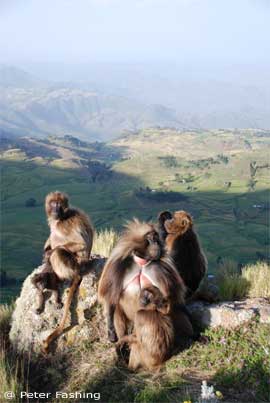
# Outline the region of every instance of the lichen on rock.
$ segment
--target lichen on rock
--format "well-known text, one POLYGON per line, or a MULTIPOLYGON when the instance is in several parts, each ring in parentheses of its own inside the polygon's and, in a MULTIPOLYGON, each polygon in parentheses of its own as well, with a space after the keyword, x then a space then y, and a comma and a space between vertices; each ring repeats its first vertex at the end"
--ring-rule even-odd
POLYGON ((208 304, 199 300, 188 305, 188 309, 194 321, 202 328, 210 327, 214 328, 220 326, 229 329, 235 328, 256 318, 258 318, 260 323, 270 323, 270 306, 269 301, 265 298, 254 298, 241 301, 235 301, 221 302, 213 304, 208 304))
MULTIPOLYGON (((50 291, 45 291, 46 295, 46 299, 44 311, 39 315, 35 312, 37 301, 37 291, 31 281, 32 277, 43 269, 42 265, 31 273, 26 279, 23 284, 20 296, 16 301, 15 309, 12 316, 11 329, 9 334, 12 345, 19 351, 30 351, 38 353, 41 352, 42 342, 55 328, 59 323, 63 314, 63 309, 57 309, 53 298, 50 291)), ((71 306, 70 313, 67 320, 65 333, 56 341, 55 348, 60 351, 82 341, 91 339, 94 330, 91 325, 91 319, 96 312, 97 298, 97 283, 105 262, 105 258, 95 256, 91 258, 83 276, 81 283, 71 306)), ((69 287, 69 283, 65 282, 60 287, 62 302, 65 303, 69 287)))

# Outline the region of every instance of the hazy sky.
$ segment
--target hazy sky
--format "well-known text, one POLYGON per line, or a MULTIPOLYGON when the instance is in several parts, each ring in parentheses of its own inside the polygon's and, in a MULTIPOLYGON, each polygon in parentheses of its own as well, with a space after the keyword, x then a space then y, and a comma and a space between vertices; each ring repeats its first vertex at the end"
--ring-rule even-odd
POLYGON ((139 62, 164 61, 189 61, 200 60, 206 62, 247 63, 265 66, 270 63, 270 0, 0 0, 0 62, 9 64, 31 62, 64 62, 81 63, 95 61, 139 62))

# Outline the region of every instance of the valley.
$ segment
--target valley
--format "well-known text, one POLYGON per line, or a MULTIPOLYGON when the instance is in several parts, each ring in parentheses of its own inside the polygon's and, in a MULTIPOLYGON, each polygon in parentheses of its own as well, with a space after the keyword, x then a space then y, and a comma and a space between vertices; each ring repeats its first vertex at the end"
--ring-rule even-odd
MULTIPOLYGON (((230 258, 241 264, 269 258, 269 168, 270 132, 265 130, 234 130, 184 131, 150 128, 133 133, 127 133, 110 142, 88 142, 69 135, 61 137, 51 135, 45 139, 26 137, 13 137, 6 132, 1 131, 1 166, 2 188, 1 193, 2 229, 2 268, 10 279, 22 279, 40 263, 43 244, 48 233, 43 204, 45 195, 52 190, 66 191, 70 196, 72 203, 88 212, 98 232, 105 228, 113 228, 119 232, 126 220, 134 217, 155 221, 158 212, 166 209, 173 210, 185 209, 191 213, 209 262, 209 272, 214 273, 217 267, 217 259, 230 258)), ((3 289, 2 297, 5 301, 18 291, 12 281, 3 289)))

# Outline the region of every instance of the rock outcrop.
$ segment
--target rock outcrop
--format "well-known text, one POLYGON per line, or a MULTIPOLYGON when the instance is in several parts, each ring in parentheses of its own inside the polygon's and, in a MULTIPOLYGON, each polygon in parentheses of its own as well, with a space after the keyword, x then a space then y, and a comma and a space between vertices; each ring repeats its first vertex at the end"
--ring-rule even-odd
MULTIPOLYGON (((23 284, 20 296, 17 300, 12 319, 10 334, 10 341, 17 350, 22 351, 31 351, 39 353, 42 345, 42 341, 50 334, 60 321, 63 314, 63 309, 57 309, 50 291, 46 291, 45 310, 39 316, 35 311, 37 303, 37 291, 30 280, 34 274, 40 272, 44 266, 40 266, 27 277, 23 284)), ((106 259, 101 257, 92 257, 87 267, 75 298, 72 304, 69 317, 66 324, 67 331, 57 340, 55 347, 60 351, 82 341, 91 340, 97 329, 93 329, 92 322, 97 310, 97 284, 106 259)), ((67 295, 69 283, 64 283, 60 289, 63 304, 65 302, 67 295)))
MULTIPOLYGON (((97 283, 103 268, 106 259, 98 256, 93 256, 90 261, 70 310, 65 333, 55 342, 54 347, 57 351, 63 351, 84 341, 92 342, 98 339, 107 339, 105 322, 97 302, 97 283)), ((24 283, 13 314, 10 333, 10 340, 13 346, 19 351, 31 351, 35 353, 39 353, 44 339, 52 332, 60 321, 64 309, 57 310, 53 298, 48 290, 44 312, 39 315, 35 312, 37 292, 31 281, 32 276, 42 270, 42 265, 27 277, 24 283)), ((200 328, 221 326, 232 329, 256 318, 262 323, 270 323, 270 305, 268 300, 261 298, 243 300, 242 301, 224 302, 209 304, 200 301, 189 304, 188 308, 194 321, 200 328)), ((68 284, 64 283, 61 287, 62 302, 65 302, 68 290, 68 284)))
POLYGON ((189 311, 194 321, 202 328, 210 327, 214 328, 219 326, 230 329, 235 328, 256 318, 258 318, 260 323, 266 323, 270 324, 270 304, 268 300, 264 298, 254 298, 252 299, 248 299, 241 301, 231 301, 212 304, 208 304, 200 301, 194 302, 188 306, 189 311))

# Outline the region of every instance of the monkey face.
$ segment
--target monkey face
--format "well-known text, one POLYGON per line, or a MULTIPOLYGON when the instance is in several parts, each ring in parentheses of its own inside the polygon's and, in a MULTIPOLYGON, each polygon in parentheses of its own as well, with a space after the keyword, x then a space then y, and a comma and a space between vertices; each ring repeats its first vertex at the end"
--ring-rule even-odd
POLYGON ((147 250, 150 260, 157 260, 160 258, 161 254, 161 246, 158 233, 155 231, 151 231, 153 232, 148 233, 146 237, 146 239, 148 243, 147 250))
POLYGON ((191 216, 186 212, 184 211, 178 211, 174 213, 173 218, 166 220, 164 224, 167 232, 170 234, 184 234, 186 231, 192 227, 193 223, 191 216))
POLYGON ((153 293, 148 290, 149 289, 143 289, 140 294, 140 296, 139 301, 141 306, 144 307, 148 306, 152 301, 153 299, 153 293))
POLYGON ((139 298, 141 306, 146 307, 147 305, 149 309, 153 309, 157 306, 156 305, 160 304, 163 297, 160 291, 157 287, 153 286, 149 286, 149 287, 142 289, 139 298), (151 303, 151 307, 149 306, 151 303))
POLYGON ((55 201, 51 201, 50 204, 50 212, 51 216, 55 219, 59 219, 63 218, 64 214, 64 210, 62 204, 59 202, 55 201))
POLYGON ((153 231, 147 234, 146 237, 147 246, 146 249, 146 256, 145 256, 147 259, 152 261, 159 260, 159 257, 160 259, 162 253, 162 249, 158 233, 157 232, 153 230, 153 231))
POLYGON ((157 287, 153 286, 146 288, 141 291, 139 300, 141 307, 142 307, 147 310, 157 310, 163 314, 167 314, 169 311, 169 304, 167 299, 163 297, 162 293, 160 291, 157 287))
POLYGON ((154 230, 153 230, 149 232, 148 232, 138 244, 134 249, 134 255, 145 261, 146 264, 149 261, 154 261, 159 260, 162 254, 162 248, 159 237, 158 233, 154 230))
POLYGON ((68 208, 68 200, 67 196, 63 193, 59 192, 54 192, 49 194, 46 198, 46 212, 49 218, 50 217, 51 217, 56 220, 64 218, 65 212, 68 208))

